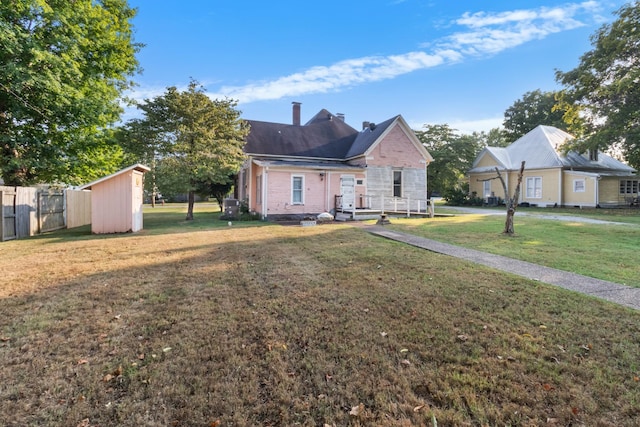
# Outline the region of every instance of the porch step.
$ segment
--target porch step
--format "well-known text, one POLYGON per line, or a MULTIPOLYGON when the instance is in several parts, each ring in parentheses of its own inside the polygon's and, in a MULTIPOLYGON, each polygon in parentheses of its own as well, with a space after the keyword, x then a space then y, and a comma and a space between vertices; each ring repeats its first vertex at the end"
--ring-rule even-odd
POLYGON ((335 221, 343 221, 341 222, 349 221, 352 219, 351 215, 347 213, 337 212, 334 218, 335 221))

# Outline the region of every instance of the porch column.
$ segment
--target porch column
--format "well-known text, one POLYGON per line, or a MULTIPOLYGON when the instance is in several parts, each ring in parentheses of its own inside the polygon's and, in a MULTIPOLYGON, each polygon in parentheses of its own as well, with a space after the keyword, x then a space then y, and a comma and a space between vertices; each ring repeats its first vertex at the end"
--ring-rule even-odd
POLYGON ((267 198, 268 190, 267 192, 268 178, 268 167, 265 167, 263 171, 262 178, 262 186, 261 190, 262 194, 262 209, 261 216, 264 221, 267 217, 267 206, 268 202, 267 198))

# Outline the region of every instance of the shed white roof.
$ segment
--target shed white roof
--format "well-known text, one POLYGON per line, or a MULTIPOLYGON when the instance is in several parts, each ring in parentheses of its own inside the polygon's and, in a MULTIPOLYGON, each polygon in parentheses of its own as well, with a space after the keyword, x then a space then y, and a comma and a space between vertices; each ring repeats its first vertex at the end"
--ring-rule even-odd
POLYGON ((80 190, 91 189, 92 186, 107 180, 121 174, 126 173, 132 170, 136 170, 144 173, 150 171, 151 169, 144 165, 140 164, 136 164, 120 170, 114 173, 79 187, 80 190))

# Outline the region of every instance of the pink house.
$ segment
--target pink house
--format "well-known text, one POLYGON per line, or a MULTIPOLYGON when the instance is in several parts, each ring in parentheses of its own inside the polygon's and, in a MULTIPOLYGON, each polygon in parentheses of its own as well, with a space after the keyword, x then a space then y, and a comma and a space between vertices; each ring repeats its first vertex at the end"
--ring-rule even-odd
POLYGON ((333 213, 337 219, 376 218, 385 212, 426 212, 427 165, 433 160, 404 119, 399 115, 378 124, 364 122, 362 130, 358 131, 347 124, 343 115, 335 115, 324 109, 319 112, 304 125, 300 124, 300 103, 293 102, 293 124, 285 124, 248 120, 251 127, 244 150, 248 157, 238 178, 238 197, 247 201, 250 210, 257 212, 265 219, 297 219, 325 212, 333 213))

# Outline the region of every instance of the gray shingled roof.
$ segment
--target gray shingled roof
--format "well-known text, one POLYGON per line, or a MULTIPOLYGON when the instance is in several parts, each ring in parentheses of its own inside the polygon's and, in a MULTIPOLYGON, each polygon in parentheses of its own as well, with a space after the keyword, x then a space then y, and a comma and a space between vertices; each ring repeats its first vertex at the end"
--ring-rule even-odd
POLYGON ((359 132, 356 138, 346 156, 346 158, 353 158, 364 154, 371 146, 399 116, 397 116, 378 124, 373 124, 359 132))
MULTIPOLYGON (((561 168, 597 172, 632 174, 635 170, 627 165, 603 153, 598 153, 598 161, 591 161, 587 156, 572 151, 564 155, 562 151, 562 145, 575 137, 560 129, 550 126, 539 125, 535 128, 505 148, 488 147, 484 150, 489 153, 508 170, 517 170, 520 166, 521 162, 525 160, 527 169, 561 168)), ((482 152, 476 159, 470 172, 484 172, 494 168, 477 167, 477 163, 482 156, 482 152)))
POLYGON ((390 119, 372 129, 368 128, 360 132, 350 126, 340 118, 323 109, 304 125, 292 125, 251 120, 247 120, 250 126, 250 132, 246 139, 247 143, 244 148, 245 153, 256 156, 270 156, 293 157, 332 160, 343 160, 364 154, 366 151, 395 119, 390 119))

